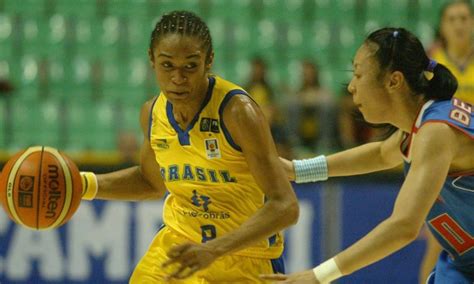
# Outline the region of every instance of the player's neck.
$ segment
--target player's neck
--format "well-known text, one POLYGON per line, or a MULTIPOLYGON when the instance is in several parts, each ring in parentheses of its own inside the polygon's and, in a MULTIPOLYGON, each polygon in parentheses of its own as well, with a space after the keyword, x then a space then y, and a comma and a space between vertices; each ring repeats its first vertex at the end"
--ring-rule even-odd
POLYGON ((196 101, 191 101, 185 104, 173 104, 173 115, 176 121, 180 126, 183 129, 185 129, 200 109, 201 103, 203 101, 199 101, 195 100, 196 101))
POLYGON ((192 120, 196 114, 200 111, 203 101, 206 99, 208 86, 209 86, 208 82, 201 87, 197 90, 197 94, 193 96, 188 100, 181 102, 177 102, 173 103, 173 114, 176 121, 180 126, 181 128, 185 129, 192 120))
POLYGON ((414 123, 422 107, 426 103, 426 99, 422 96, 417 96, 415 100, 408 100, 397 108, 396 114, 393 118, 393 121, 390 123, 405 132, 410 133, 412 129, 414 123))

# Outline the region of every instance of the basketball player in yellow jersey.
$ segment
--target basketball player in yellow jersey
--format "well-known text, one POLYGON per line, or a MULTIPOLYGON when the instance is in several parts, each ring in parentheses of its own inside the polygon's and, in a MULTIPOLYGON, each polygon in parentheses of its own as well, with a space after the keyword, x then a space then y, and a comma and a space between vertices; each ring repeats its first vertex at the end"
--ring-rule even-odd
POLYGON ((279 232, 297 221, 298 207, 296 198, 279 161, 266 120, 258 107, 241 88, 219 77, 209 75, 214 55, 209 29, 199 17, 190 12, 176 11, 162 17, 152 32, 149 55, 161 92, 158 96, 145 104, 141 113, 141 124, 145 137, 141 152, 141 166, 103 175, 83 172, 85 199, 141 200, 162 198, 168 192, 164 206, 164 224, 155 237, 151 245, 131 276, 130 283, 261 283, 259 273, 282 272, 281 256, 283 249, 283 241, 279 232))
POLYGON ((474 32, 474 17, 473 8, 469 1, 464 0, 462 1, 457 0, 449 2, 442 8, 439 27, 441 46, 433 51, 432 58, 446 66, 453 74, 457 78, 459 86, 455 96, 456 97, 469 103, 474 104, 474 42, 473 38, 474 32))

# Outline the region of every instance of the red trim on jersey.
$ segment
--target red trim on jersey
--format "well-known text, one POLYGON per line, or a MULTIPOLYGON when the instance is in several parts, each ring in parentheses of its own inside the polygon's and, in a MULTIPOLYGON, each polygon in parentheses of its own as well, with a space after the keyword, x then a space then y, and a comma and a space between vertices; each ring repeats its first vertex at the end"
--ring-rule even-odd
POLYGON ((459 172, 452 173, 448 175, 449 177, 466 176, 474 176, 474 170, 467 170, 469 171, 459 172))
POLYGON ((402 140, 399 147, 402 154, 407 161, 409 160, 410 155, 411 145, 413 134, 416 134, 418 130, 418 127, 417 129, 416 124, 423 108, 427 102, 421 106, 412 125, 411 129, 411 133, 407 133, 407 134, 406 138, 402 140), (404 144, 406 140, 407 142, 405 149, 402 149, 402 148, 404 144), (408 142, 407 140, 408 138, 408 142))
MULTIPOLYGON (((417 131, 418 133, 419 127, 416 126, 417 120, 418 122, 419 117, 421 114, 421 112, 426 103, 418 110, 418 111, 417 115, 413 123, 411 133, 415 133, 416 135, 417 131)), ((421 125, 420 126, 421 128, 421 125)))

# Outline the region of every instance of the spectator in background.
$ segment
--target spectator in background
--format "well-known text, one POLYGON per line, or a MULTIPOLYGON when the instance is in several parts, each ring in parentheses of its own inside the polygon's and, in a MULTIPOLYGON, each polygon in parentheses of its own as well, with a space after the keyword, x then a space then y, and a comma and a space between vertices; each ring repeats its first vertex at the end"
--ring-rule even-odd
POLYGON ((0 79, 0 98, 5 99, 6 103, 6 107, 4 111, 0 111, 0 129, 4 132, 0 134, 0 145, 5 145, 10 142, 11 137, 10 132, 11 134, 11 119, 12 113, 10 106, 10 98, 15 88, 8 80, 4 79, 0 79))
POLYGON ((431 50, 431 57, 448 68, 458 80, 459 88, 454 96, 474 105, 474 43, 473 39, 474 29, 474 14, 473 7, 468 0, 455 0, 447 3, 441 10, 438 28, 438 41, 431 50))
POLYGON ((9 81, 2 79, 0 79, 0 95, 3 97, 10 95, 10 94, 13 90, 14 89, 12 85, 9 81))
POLYGON ((267 74, 267 66, 265 62, 262 58, 258 57, 254 57, 251 62, 251 68, 249 81, 246 86, 246 90, 250 93, 252 97, 258 104, 262 110, 268 122, 272 122, 275 110, 275 107, 273 101, 273 91, 266 78, 267 74))
MULTIPOLYGON (((474 105, 474 43, 473 39, 474 27, 474 15, 473 8, 469 1, 461 0, 455 0, 445 4, 441 10, 437 34, 438 39, 433 45, 430 51, 431 57, 447 67, 451 71, 458 81, 458 90, 454 96, 474 105)), ((434 267, 442 250, 441 247, 426 227, 419 236, 426 239, 426 250, 420 268, 419 277, 420 283, 424 283, 424 279, 430 274, 434 267)))
POLYGON ((276 103, 273 90, 267 80, 267 65, 263 58, 257 56, 252 59, 251 64, 250 78, 245 88, 246 90, 260 107, 267 121, 270 126, 273 138, 280 156, 291 158, 292 157, 291 150, 288 140, 288 136, 285 132, 284 122, 276 103))
POLYGON ((304 60, 301 65, 302 69, 302 81, 301 86, 297 92, 291 97, 288 106, 288 127, 293 147, 297 149, 297 155, 300 157, 335 148, 335 140, 336 128, 334 106, 334 100, 332 94, 321 86, 320 82, 318 66, 310 60, 304 60))

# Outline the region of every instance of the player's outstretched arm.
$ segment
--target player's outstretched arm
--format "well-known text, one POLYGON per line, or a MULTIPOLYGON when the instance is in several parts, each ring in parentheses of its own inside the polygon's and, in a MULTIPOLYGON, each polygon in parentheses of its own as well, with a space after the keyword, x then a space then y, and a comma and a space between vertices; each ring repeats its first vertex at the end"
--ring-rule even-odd
POLYGON ((402 132, 398 131, 385 140, 380 142, 372 142, 327 156, 322 155, 311 159, 297 160, 290 161, 283 158, 279 158, 287 175, 290 180, 294 180, 298 183, 312 182, 325 180, 329 177, 348 176, 364 174, 379 171, 396 167, 402 163, 402 159, 399 148, 400 142, 402 138, 402 132))
POLYGON ((164 183, 161 178, 159 165, 156 162, 154 153, 150 145, 148 134, 148 120, 152 102, 148 101, 142 108, 140 116, 140 121, 144 136, 144 141, 140 151, 140 165, 111 173, 96 175, 92 173, 82 173, 85 189, 84 199, 96 199, 118 200, 133 201, 154 199, 158 199, 163 197, 166 191, 164 183))
MULTIPOLYGON (((397 197, 391 216, 376 227, 363 238, 333 258, 315 268, 312 275, 310 270, 283 277, 291 283, 303 278, 309 281, 301 283, 316 283, 316 278, 321 283, 328 283, 342 276, 347 275, 380 260, 404 247, 416 239, 430 209, 439 195, 453 159, 460 148, 455 131, 445 124, 429 123, 422 127, 419 131, 412 147, 412 160, 410 170, 397 197)), ((275 275, 271 275, 264 278, 277 280, 275 275)))
POLYGON ((344 273, 348 274, 383 258, 400 249, 416 239, 429 211, 439 195, 453 159, 459 149, 455 130, 444 124, 430 123, 421 127, 413 143, 411 167, 407 176, 397 197, 392 214, 389 218, 380 224, 376 228, 355 244, 339 254, 336 258, 344 273))

